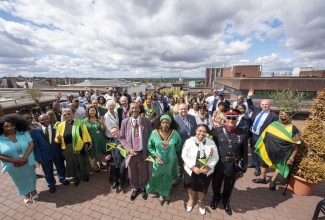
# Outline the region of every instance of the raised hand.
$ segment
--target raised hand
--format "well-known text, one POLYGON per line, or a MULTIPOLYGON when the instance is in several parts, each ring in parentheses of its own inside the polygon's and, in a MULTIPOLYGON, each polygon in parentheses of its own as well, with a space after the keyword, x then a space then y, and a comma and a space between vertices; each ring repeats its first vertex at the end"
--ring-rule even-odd
POLYGON ((254 89, 250 89, 248 93, 248 96, 251 97, 254 95, 254 89))

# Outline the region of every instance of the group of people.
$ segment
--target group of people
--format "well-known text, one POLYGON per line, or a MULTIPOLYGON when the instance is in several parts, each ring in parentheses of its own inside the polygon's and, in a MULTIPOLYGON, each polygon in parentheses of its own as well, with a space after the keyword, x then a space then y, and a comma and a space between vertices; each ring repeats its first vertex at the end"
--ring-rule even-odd
MULTIPOLYGON (((212 181, 213 199, 210 205, 215 210, 221 200, 227 214, 231 215, 230 199, 236 180, 242 176, 248 163, 248 143, 251 139, 252 167, 256 168, 255 175, 261 177, 252 181, 256 183, 266 183, 266 167, 274 165, 269 161, 263 162, 261 155, 254 148, 255 144, 261 142, 260 138, 269 124, 278 123, 291 133, 294 140, 298 140, 299 133, 295 126, 290 126, 290 111, 285 109, 280 112, 280 119, 270 108, 270 100, 262 100, 259 107, 255 107, 252 101, 253 90, 249 91, 246 103, 241 95, 232 106, 229 101, 225 100, 223 91, 213 90, 213 95, 208 97, 206 93, 200 92, 197 98, 192 98, 192 104, 184 102, 186 97, 181 96, 176 110, 173 105, 173 97, 166 97, 157 90, 153 97, 144 100, 142 92, 135 100, 126 93, 117 99, 111 90, 103 96, 96 90, 91 96, 92 104, 83 109, 87 100, 82 94, 78 99, 70 98, 68 102, 60 102, 61 93, 48 114, 41 114, 38 118, 39 125, 33 125, 31 117, 10 114, 0 118, 0 157, 3 167, 2 171, 9 173, 18 190, 19 195, 23 195, 25 204, 28 205, 38 200, 36 188, 35 163, 39 163, 42 167, 51 194, 56 192, 56 181, 53 174, 53 163, 57 170, 59 182, 65 185, 71 184, 65 177, 72 177, 75 186, 79 186, 80 180, 88 181, 92 170, 98 172, 109 168, 109 180, 112 189, 122 190, 128 180, 132 188, 131 201, 135 200, 140 193, 145 201, 149 192, 157 192, 160 205, 169 204, 172 187, 183 180, 184 186, 188 191, 187 211, 191 212, 194 206, 195 195, 197 191, 199 213, 205 215, 204 197, 212 181), (149 173, 149 163, 152 163, 152 173, 149 173), (107 168, 102 161, 106 159, 107 168)), ((286 164, 291 164, 297 151, 297 146, 293 145, 286 153, 286 164)), ((276 171, 270 182, 270 189, 275 190, 275 179, 280 172, 276 171)), ((267 143, 259 148, 267 147, 267 143)))

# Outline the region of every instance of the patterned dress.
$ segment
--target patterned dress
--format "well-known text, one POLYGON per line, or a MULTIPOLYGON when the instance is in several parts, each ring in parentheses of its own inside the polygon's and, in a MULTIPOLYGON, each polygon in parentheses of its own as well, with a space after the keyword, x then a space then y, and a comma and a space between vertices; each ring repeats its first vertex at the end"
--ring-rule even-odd
POLYGON ((177 171, 178 165, 177 152, 181 150, 182 145, 181 144, 181 139, 177 131, 173 130, 170 135, 168 142, 168 146, 164 147, 162 144, 163 140, 157 130, 154 130, 150 135, 147 147, 149 153, 153 156, 157 154, 162 160, 164 164, 153 164, 152 173, 152 177, 149 182, 146 188, 147 192, 155 191, 161 196, 166 196, 166 197, 170 194, 173 180, 178 180, 178 176, 177 171))

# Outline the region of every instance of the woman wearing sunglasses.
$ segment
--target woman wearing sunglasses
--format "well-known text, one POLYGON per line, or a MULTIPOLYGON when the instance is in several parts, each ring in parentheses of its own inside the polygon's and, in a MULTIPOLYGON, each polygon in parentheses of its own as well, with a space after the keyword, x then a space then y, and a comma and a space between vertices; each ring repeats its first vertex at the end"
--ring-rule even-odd
POLYGON ((225 112, 225 126, 219 127, 215 129, 213 136, 214 141, 217 146, 220 157, 219 161, 215 167, 214 175, 212 181, 213 196, 213 200, 211 203, 211 208, 216 209, 221 199, 224 206, 225 211, 228 215, 232 215, 232 211, 229 205, 231 193, 235 182, 238 177, 242 176, 243 173, 239 165, 239 161, 247 162, 247 138, 246 131, 236 126, 238 118, 240 111, 236 109, 225 112), (221 189, 222 183, 224 186, 223 192, 221 194, 221 189))

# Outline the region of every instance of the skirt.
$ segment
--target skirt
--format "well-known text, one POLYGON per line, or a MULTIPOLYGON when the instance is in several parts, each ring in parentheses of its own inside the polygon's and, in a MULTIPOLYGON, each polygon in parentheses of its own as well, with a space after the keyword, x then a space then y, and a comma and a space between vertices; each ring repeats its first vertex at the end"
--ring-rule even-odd
POLYGON ((25 195, 36 189, 36 176, 35 169, 34 165, 30 166, 27 164, 24 165, 20 167, 17 167, 14 169, 8 172, 18 190, 18 193, 20 196, 25 195))
POLYGON ((191 177, 185 170, 184 175, 184 186, 185 188, 189 188, 196 192, 201 192, 205 194, 207 193, 208 189, 212 179, 213 174, 212 176, 211 174, 208 176, 204 174, 200 174, 198 175, 194 172, 192 172, 191 177))

